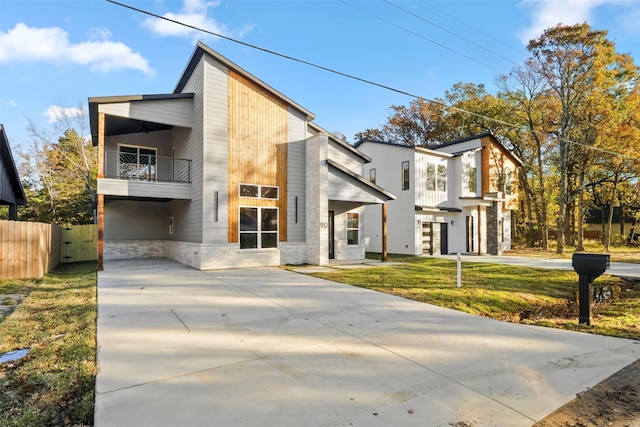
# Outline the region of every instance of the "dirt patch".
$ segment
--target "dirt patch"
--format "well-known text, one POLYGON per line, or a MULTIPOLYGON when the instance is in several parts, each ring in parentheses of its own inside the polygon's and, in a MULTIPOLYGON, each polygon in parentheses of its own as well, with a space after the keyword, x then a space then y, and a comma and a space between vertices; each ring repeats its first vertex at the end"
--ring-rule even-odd
POLYGON ((637 360, 594 387, 579 395, 573 401, 536 423, 533 427, 599 427, 604 426, 627 427, 640 427, 640 360, 637 360))
POLYGON ((17 306, 26 296, 26 294, 0 294, 0 323, 7 317, 15 310, 17 306))

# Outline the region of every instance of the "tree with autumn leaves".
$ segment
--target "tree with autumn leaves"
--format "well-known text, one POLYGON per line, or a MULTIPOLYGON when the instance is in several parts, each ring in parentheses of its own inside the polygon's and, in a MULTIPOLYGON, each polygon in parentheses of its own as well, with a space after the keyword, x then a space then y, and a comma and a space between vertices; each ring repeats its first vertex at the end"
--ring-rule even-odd
MULTIPOLYGON (((357 139, 384 139, 411 145, 434 146, 447 141, 487 131, 497 136, 524 161, 520 174, 522 208, 520 213, 519 230, 531 246, 538 245, 548 249, 550 233, 555 230, 558 253, 564 253, 567 242, 577 245, 577 250, 583 250, 583 227, 585 211, 596 203, 612 207, 617 204, 630 213, 639 206, 630 204, 632 190, 640 178, 640 123, 639 70, 629 55, 616 52, 614 43, 607 38, 607 32, 594 30, 584 23, 571 26, 560 25, 548 29, 538 38, 528 44, 529 58, 509 74, 497 77, 498 92, 494 94, 488 93, 482 84, 457 84, 440 99, 432 101, 417 99, 406 106, 392 106, 393 113, 381 128, 366 130, 356 135, 357 139)), ((607 250, 611 240, 611 213, 603 240, 607 250)))

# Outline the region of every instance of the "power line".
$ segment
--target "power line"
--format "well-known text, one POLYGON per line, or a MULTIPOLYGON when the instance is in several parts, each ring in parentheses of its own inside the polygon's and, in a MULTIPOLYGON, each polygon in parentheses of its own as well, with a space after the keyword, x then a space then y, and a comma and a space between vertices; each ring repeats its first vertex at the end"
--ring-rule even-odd
POLYGON ((436 45, 455 54, 463 57, 495 71, 501 71, 494 67, 465 54, 455 50, 445 45, 430 39, 407 28, 401 26, 384 18, 372 13, 345 0, 339 0, 340 2, 345 4, 361 12, 369 15, 379 20, 413 35, 435 45, 436 45))
POLYGON ((499 53, 493 51, 487 48, 452 31, 423 17, 388 0, 383 0, 388 4, 404 12, 421 20, 422 21, 442 30, 458 38, 479 48, 500 58, 517 66, 518 64, 509 58, 506 57, 499 53))
MULTIPOLYGON (((207 30, 169 18, 113 0, 106 0, 107 2, 150 16, 170 22, 198 31, 205 33, 254 49, 331 73, 374 86, 413 98, 419 100, 423 100, 429 103, 440 106, 447 109, 459 112, 475 117, 484 119, 509 127, 546 136, 549 132, 544 132, 531 130, 524 126, 511 123, 449 105, 443 102, 429 99, 415 94, 385 85, 323 66, 304 60, 280 53, 207 30)), ((605 153, 634 160, 640 160, 640 157, 635 157, 574 141, 563 138, 557 138, 567 143, 581 146, 605 153)))

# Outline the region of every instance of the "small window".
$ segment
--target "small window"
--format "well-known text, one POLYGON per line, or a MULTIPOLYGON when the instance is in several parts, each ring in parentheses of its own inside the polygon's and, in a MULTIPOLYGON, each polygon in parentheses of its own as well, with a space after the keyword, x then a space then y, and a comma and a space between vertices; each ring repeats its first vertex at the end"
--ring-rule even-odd
POLYGON ((402 163, 402 190, 407 190, 410 188, 410 184, 409 161, 405 161, 403 162, 402 163))
POLYGON ((258 186, 256 185, 252 185, 240 184, 240 197, 246 197, 257 198, 259 193, 258 192, 258 186))
POLYGON ((278 187, 268 186, 261 186, 261 198, 272 199, 278 199, 278 187))
POLYGON ((475 167, 470 167, 469 169, 468 184, 468 188, 469 192, 473 192, 474 193, 476 192, 477 180, 477 168, 475 167))
POLYGON ((434 163, 429 163, 427 164, 426 181, 426 190, 429 191, 435 191, 436 187, 436 167, 434 163))
POLYGON ((374 168, 370 169, 370 182, 374 183, 375 185, 376 181, 376 170, 377 169, 374 168))
POLYGON ((348 245, 359 245, 359 213, 347 213, 347 241, 348 245))
POLYGON ((174 217, 169 217, 169 234, 172 235, 174 234, 174 217))
POLYGON ((438 191, 442 192, 446 192, 447 188, 447 172, 446 165, 437 165, 437 187, 438 191))
POLYGON ((512 193, 512 173, 510 170, 506 172, 505 179, 505 194, 507 195, 511 195, 512 193))
POLYGON ((239 184, 239 196, 242 197, 252 198, 271 199, 279 199, 279 190, 277 186, 256 185, 252 184, 239 184))

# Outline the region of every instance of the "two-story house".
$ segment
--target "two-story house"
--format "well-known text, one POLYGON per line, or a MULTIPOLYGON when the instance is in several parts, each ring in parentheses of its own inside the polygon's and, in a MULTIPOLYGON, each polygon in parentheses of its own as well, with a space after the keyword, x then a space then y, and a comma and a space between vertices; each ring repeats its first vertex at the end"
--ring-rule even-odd
POLYGON ((383 204, 395 197, 391 193, 363 177, 364 166, 371 158, 334 137, 313 122, 314 114, 207 46, 199 42, 172 94, 94 97, 88 99, 93 141, 98 150, 98 260, 146 257, 167 257, 199 269, 310 263, 325 264, 331 259, 364 259, 365 248, 362 230, 364 205, 383 204))
MULTIPOLYGON (((458 253, 499 254, 510 248, 512 211, 517 208, 517 168, 522 162, 496 138, 488 132, 440 145, 433 149, 367 140, 361 141, 355 146, 373 159, 365 173, 371 181, 388 189, 398 197, 388 204, 387 219, 388 249, 390 253, 417 255, 458 253)), ((365 216, 365 237, 367 241, 367 251, 381 252, 382 236, 380 222, 383 215, 380 208, 367 206, 365 216)))

